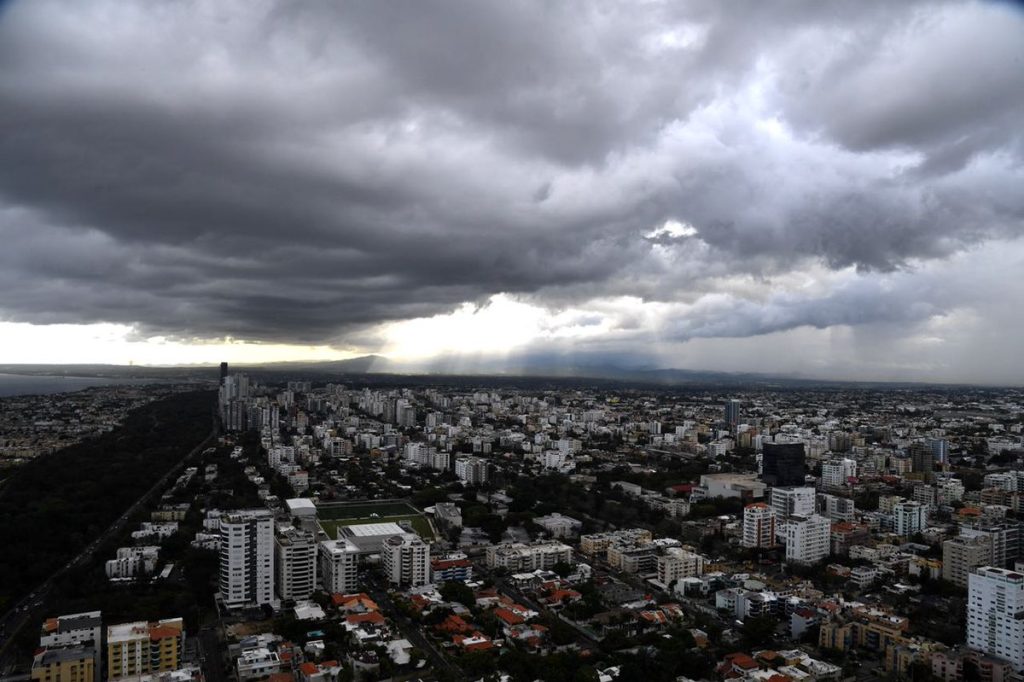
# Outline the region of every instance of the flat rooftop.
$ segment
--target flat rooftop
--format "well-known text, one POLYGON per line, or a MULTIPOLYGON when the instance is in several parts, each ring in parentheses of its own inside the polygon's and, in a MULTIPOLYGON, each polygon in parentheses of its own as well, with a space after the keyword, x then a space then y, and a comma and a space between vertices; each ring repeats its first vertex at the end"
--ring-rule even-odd
POLYGON ((368 537, 394 535, 407 533, 408 531, 394 522, 385 522, 383 523, 376 523, 349 525, 340 527, 338 532, 353 537, 368 537))

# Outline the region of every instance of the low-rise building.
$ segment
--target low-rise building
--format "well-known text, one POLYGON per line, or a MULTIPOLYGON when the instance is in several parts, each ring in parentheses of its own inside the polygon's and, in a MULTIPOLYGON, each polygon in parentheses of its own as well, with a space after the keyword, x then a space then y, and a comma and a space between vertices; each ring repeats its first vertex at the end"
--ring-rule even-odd
POLYGON ((548 534, 557 539, 574 538, 582 527, 582 522, 576 519, 560 514, 558 512, 535 518, 533 522, 544 529, 548 534))
POLYGON ((666 586, 686 578, 697 577, 703 574, 705 560, 702 555, 682 547, 673 547, 666 549, 665 554, 657 558, 658 581, 666 586))
POLYGON ((96 667, 97 650, 92 646, 75 645, 59 648, 43 648, 34 655, 30 673, 32 682, 92 682, 98 678, 96 667))
POLYGON ((487 547, 486 552, 486 562, 489 568, 503 568, 514 573, 553 568, 558 563, 570 564, 572 560, 572 548, 560 542, 538 542, 527 545, 522 543, 509 543, 487 547))
POLYGON ((651 542, 653 537, 649 530, 638 528, 583 535, 580 539, 581 552, 588 555, 605 556, 609 546, 616 543, 623 543, 642 544, 651 542))

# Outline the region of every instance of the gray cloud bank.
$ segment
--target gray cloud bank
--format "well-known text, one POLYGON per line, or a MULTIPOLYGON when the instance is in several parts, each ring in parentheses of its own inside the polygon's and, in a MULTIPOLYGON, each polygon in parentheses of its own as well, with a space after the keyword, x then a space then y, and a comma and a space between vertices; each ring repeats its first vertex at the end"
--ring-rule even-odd
POLYGON ((881 275, 952 255, 989 240, 1016 240, 1024 231, 1024 15, 1008 3, 912 2, 465 3, 185 2, 23 0, 0 6, 0 318, 40 323, 109 321, 136 324, 144 334, 337 344, 380 322, 430 315, 504 291, 550 305, 620 294, 670 302, 704 300, 668 325, 673 338, 753 335, 798 327, 922 318, 944 311, 948 297, 914 298, 915 282, 896 292, 869 282, 811 303, 782 292, 766 302, 715 289, 714 278, 748 274, 772 279, 814 264, 881 275), (644 239, 668 219, 691 226, 695 234, 644 239))

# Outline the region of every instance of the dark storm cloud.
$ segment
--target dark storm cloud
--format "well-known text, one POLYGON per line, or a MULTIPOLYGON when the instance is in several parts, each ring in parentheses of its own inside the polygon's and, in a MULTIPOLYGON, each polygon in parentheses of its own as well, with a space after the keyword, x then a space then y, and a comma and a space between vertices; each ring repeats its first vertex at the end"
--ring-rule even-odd
MULTIPOLYGON (((1024 81, 1024 18, 1007 6, 951 3, 540 3, 112 2, 11 2, 0 16, 0 317, 31 322, 117 322, 138 324, 143 333, 323 343, 379 322, 429 315, 500 292, 530 294, 539 302, 621 293, 674 301, 702 287, 701 277, 738 272, 781 273, 809 262, 887 272, 916 259, 941 258, 983 240, 1018 237, 1024 223, 1020 126, 1024 81), (683 238, 643 236, 669 218, 690 224, 697 234, 683 238)), ((787 326, 819 325, 838 318, 800 306, 784 307, 787 326)), ((718 328, 696 317, 682 326, 688 335, 718 328)), ((881 313, 885 292, 855 302, 881 313)))

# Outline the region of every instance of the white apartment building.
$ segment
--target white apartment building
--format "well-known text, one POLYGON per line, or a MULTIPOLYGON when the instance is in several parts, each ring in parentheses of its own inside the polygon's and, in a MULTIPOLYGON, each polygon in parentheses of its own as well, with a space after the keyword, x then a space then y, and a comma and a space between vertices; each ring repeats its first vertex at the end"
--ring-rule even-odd
POLYGON ((550 469, 559 471, 565 473, 572 471, 575 467, 575 463, 570 452, 548 450, 543 453, 541 461, 545 469, 550 469))
POLYGON ((786 561, 791 562, 805 564, 815 563, 827 557, 830 552, 830 544, 831 522, 826 518, 815 514, 807 518, 793 517, 783 524, 780 534, 786 545, 786 561))
POLYGON ((809 487, 781 487, 770 489, 770 504, 778 517, 785 518, 792 516, 806 517, 815 513, 816 497, 816 489, 809 487))
POLYGON ((901 536, 908 536, 922 531, 926 526, 926 506, 914 501, 905 501, 895 505, 893 511, 895 532, 901 536))
POLYGON ((674 582, 685 578, 698 577, 703 574, 705 561, 704 556, 680 547, 671 547, 666 550, 664 555, 658 557, 657 564, 658 581, 666 586, 674 582))
POLYGON ((43 623, 40 634, 40 648, 70 647, 90 643, 94 644, 98 651, 101 643, 102 616, 100 611, 92 611, 49 618, 43 623))
POLYGON ((528 545, 520 543, 510 543, 491 546, 486 549, 486 562, 489 568, 501 567, 515 573, 532 571, 539 569, 550 569, 560 562, 571 564, 572 556, 572 548, 560 542, 539 542, 528 545))
POLYGON ((413 587, 424 585, 430 583, 430 547, 419 536, 413 533, 405 533, 387 538, 382 545, 381 554, 382 565, 384 573, 391 584, 413 587))
POLYGON ((361 551, 354 543, 345 539, 322 541, 319 546, 319 562, 320 572, 323 588, 329 593, 349 594, 358 591, 358 561, 361 551))
POLYGON ((857 476, 857 465, 855 460, 844 458, 829 461, 822 464, 822 484, 826 487, 837 487, 846 486, 848 478, 857 476))
POLYGON ((775 545, 776 525, 776 513, 774 509, 765 503, 754 503, 744 507, 742 545, 749 548, 768 547, 775 545))
POLYGON ((1010 662, 1016 671, 1024 670, 1024 606, 1024 574, 996 567, 987 566, 978 568, 969 577, 968 587, 969 593, 967 613, 967 644, 971 648, 1010 662))
POLYGON ((487 482, 489 478, 487 461, 476 457, 464 457, 455 460, 455 473, 458 478, 466 484, 475 485, 487 482))
POLYGON ((274 674, 281 672, 283 665, 277 652, 273 651, 266 647, 243 650, 236 662, 237 678, 242 681, 262 679, 274 674))
POLYGON ((283 600, 296 600, 307 599, 315 591, 317 584, 317 543, 312 533, 288 526, 279 529, 275 537, 276 573, 277 595, 283 600))
POLYGON ((582 522, 576 519, 555 512, 544 516, 535 518, 533 522, 546 530, 553 538, 567 538, 574 537, 582 527, 582 522))
POLYGON ((949 478, 945 480, 939 481, 936 486, 936 503, 940 505, 948 505, 955 501, 962 500, 965 492, 965 488, 961 480, 949 478))
POLYGON ((223 513, 220 520, 220 596, 227 606, 274 604, 275 565, 274 560, 274 517, 268 509, 251 509, 223 513))

